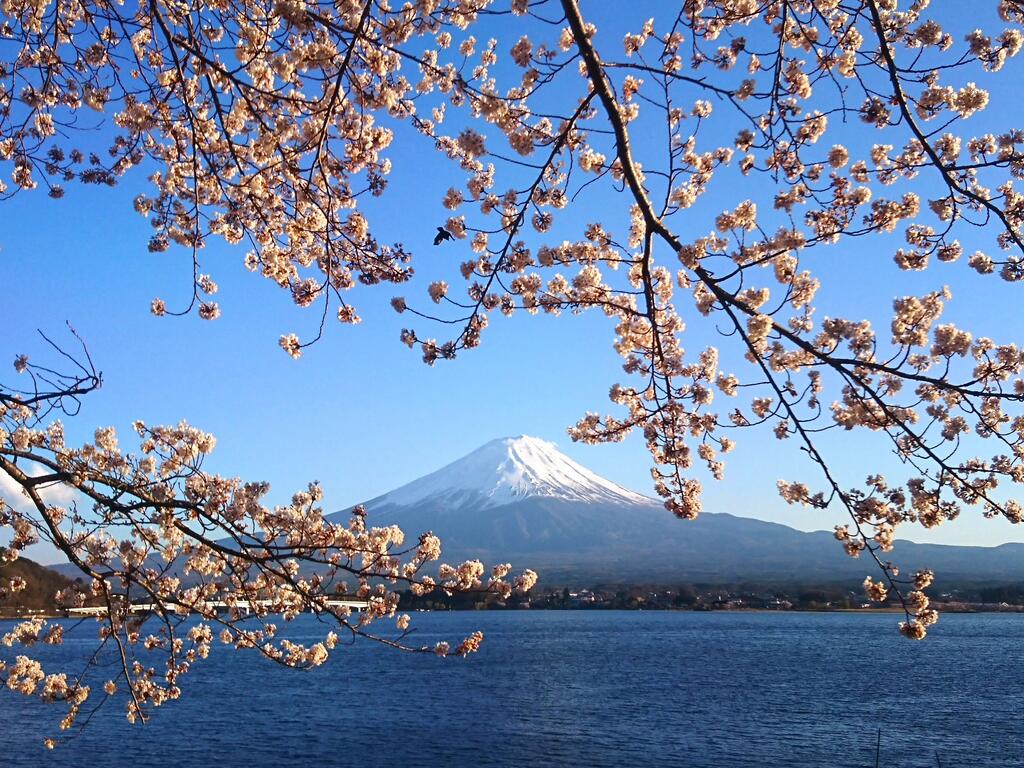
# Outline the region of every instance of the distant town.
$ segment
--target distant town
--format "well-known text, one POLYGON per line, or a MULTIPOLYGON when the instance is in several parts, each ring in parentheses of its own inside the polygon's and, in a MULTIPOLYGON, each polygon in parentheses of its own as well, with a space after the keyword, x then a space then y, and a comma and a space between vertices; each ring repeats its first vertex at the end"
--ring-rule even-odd
MULTIPOLYGON (((402 609, 429 610, 690 610, 701 611, 724 610, 826 611, 835 610, 891 610, 898 607, 895 600, 882 603, 870 603, 858 587, 836 586, 804 587, 795 586, 783 588, 754 585, 737 585, 733 586, 688 584, 675 587, 608 585, 585 588, 554 587, 537 589, 528 595, 502 600, 490 595, 459 594, 448 596, 440 592, 418 598, 409 592, 402 593, 402 609)), ((995 611, 1024 612, 1024 584, 1009 585, 961 586, 943 591, 931 591, 933 605, 947 611, 995 611)))

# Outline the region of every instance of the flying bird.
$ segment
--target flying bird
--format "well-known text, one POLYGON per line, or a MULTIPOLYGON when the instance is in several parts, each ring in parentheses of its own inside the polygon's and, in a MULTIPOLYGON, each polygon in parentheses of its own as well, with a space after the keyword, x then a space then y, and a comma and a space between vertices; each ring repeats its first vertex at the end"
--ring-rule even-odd
POLYGON ((432 241, 435 246, 439 246, 442 242, 453 239, 453 235, 443 227, 437 226, 437 233, 432 241))

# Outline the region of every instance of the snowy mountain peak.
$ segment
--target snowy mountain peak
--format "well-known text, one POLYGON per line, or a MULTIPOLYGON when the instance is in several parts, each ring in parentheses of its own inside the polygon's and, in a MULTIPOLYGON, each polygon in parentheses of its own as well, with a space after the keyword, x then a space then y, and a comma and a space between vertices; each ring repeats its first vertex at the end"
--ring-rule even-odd
POLYGON ((651 505, 653 500, 622 487, 588 470, 558 450, 555 444, 535 437, 523 436, 497 439, 487 443, 468 455, 432 473, 405 485, 373 501, 374 506, 392 504, 403 506, 442 499, 455 503, 462 501, 478 504, 482 508, 498 506, 530 498, 548 498, 576 502, 651 505))

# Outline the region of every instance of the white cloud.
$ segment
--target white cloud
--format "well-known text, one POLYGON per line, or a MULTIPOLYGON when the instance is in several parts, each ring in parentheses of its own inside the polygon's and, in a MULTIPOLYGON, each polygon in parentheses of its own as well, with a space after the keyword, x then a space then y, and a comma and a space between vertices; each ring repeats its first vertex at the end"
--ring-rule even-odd
MULTIPOLYGON (((39 492, 44 501, 49 504, 59 506, 69 506, 77 497, 77 492, 70 486, 60 483, 53 483, 39 488, 39 492)), ((23 510, 28 500, 21 487, 7 472, 0 471, 0 497, 17 509, 23 510)), ((48 471, 34 462, 27 465, 18 465, 23 472, 31 476, 36 476, 44 474, 48 471)))
MULTIPOLYGON (((19 484, 8 474, 0 470, 0 497, 17 510, 28 512, 30 503, 19 484)), ((67 562, 67 559, 60 550, 48 542, 43 541, 28 548, 22 555, 45 565, 67 562)), ((77 492, 69 486, 62 484, 52 484, 40 489, 41 496, 48 504, 67 507, 77 497, 77 492)), ((36 476, 44 473, 43 468, 36 464, 32 463, 28 465, 18 465, 27 474, 36 476)), ((0 529, 0 546, 11 542, 11 529, 0 529)))

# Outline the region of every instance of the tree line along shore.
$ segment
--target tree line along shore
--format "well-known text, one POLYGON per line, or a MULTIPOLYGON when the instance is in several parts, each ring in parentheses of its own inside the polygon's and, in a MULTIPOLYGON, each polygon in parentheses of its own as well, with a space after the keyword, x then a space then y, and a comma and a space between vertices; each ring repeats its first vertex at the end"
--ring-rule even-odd
MULTIPOLYGON (((530 594, 501 599, 496 595, 470 592, 447 595, 441 590, 418 597, 408 590, 401 594, 400 609, 406 610, 697 610, 851 611, 858 610, 898 610, 895 600, 878 603, 869 602, 859 584, 788 584, 744 582, 732 584, 712 583, 652 584, 596 584, 589 587, 550 586, 538 585, 530 594)), ((30 614, 54 616, 63 615, 53 600, 56 593, 74 583, 64 575, 24 558, 0 566, 0 577, 22 577, 26 583, 25 590, 0 596, 0 618, 14 618, 30 614)), ((980 583, 937 583, 930 591, 933 605, 946 612, 1024 612, 1024 582, 1004 584, 980 583)))

